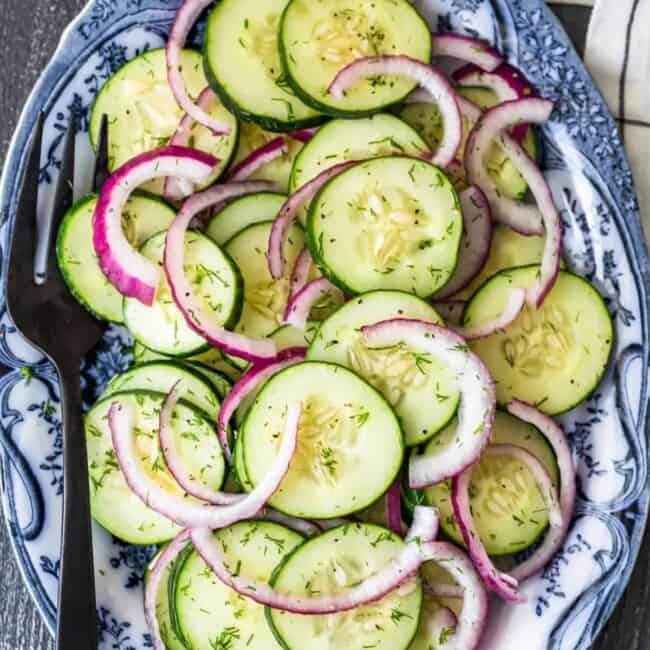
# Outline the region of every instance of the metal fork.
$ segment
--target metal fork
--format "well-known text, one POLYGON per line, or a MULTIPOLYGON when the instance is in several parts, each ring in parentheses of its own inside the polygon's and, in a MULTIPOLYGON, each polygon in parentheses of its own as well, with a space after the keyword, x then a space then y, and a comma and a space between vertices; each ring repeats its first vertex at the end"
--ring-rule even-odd
MULTIPOLYGON (((41 221, 37 222, 37 198, 44 117, 41 113, 37 121, 15 217, 7 280, 7 306, 11 317, 18 330, 53 363, 59 376, 64 445, 63 520, 58 607, 57 650, 93 650, 97 648, 97 626, 89 496, 88 468, 82 412, 80 368, 82 358, 101 338, 105 327, 81 307, 69 292, 58 269, 52 238, 63 216, 72 203, 72 182, 74 171, 74 149, 75 131, 72 119, 65 135, 61 168, 55 189, 53 209, 41 221)), ((95 185, 104 177, 106 154, 106 123, 104 119, 96 162, 95 185)))

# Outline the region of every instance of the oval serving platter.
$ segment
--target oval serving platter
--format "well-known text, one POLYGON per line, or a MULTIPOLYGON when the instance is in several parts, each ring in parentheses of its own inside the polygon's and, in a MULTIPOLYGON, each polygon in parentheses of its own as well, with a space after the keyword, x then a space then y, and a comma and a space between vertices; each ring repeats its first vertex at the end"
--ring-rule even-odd
MULTIPOLYGON (((556 19, 540 0, 414 0, 433 30, 462 32, 490 40, 535 83, 543 95, 555 101, 555 112, 543 132, 545 169, 563 218, 567 264, 596 284, 606 298, 616 326, 616 345, 606 378, 589 401, 562 418, 579 470, 579 501, 576 517, 565 545, 541 575, 525 583, 526 605, 507 608, 494 601, 484 647, 496 650, 518 650, 524 637, 529 650, 587 650, 611 613, 629 579, 645 527, 648 508, 647 402, 650 341, 648 334, 648 261, 631 174, 615 124, 604 102, 556 19)), ((60 420, 57 379, 51 367, 17 335, 5 309, 6 255, 2 255, 2 294, 0 298, 0 363, 5 374, 0 378, 0 468, 2 472, 2 499, 11 540, 27 585, 47 625, 53 629, 58 576, 62 477, 60 420)), ((58 49, 25 105, 6 161, 0 193, 0 254, 8 250, 20 181, 30 136, 39 110, 47 114, 38 203, 46 206, 57 173, 63 134, 70 114, 81 133, 77 146, 87 148, 88 107, 106 79, 126 61, 141 52, 164 44, 179 0, 92 0, 65 32, 58 49)), ((100 647, 140 650, 151 646, 141 607, 143 572, 154 549, 125 545, 94 524, 94 532, 100 647)), ((114 373, 124 370, 132 360, 129 338, 122 328, 110 327, 98 349, 84 361, 81 380, 87 403, 92 403, 114 373)))

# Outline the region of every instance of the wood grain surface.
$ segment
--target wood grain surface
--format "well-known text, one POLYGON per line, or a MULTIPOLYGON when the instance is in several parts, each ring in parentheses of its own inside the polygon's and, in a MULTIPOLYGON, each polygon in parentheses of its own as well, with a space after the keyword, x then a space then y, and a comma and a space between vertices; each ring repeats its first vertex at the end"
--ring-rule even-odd
MULTIPOLYGON (((4 160, 9 141, 23 104, 36 79, 50 58, 62 31, 84 5, 84 0, 0 0, 0 116, 0 161, 4 160)), ((3 524, 0 528, 0 650, 53 650, 54 645, 33 604, 23 583, 9 544, 6 528, 3 524)), ((601 637, 594 646, 594 650, 648 650, 650 646, 650 538, 646 537, 632 580, 625 595, 601 637)), ((583 48, 589 12, 587 8, 568 5, 556 9, 579 50, 583 48)))

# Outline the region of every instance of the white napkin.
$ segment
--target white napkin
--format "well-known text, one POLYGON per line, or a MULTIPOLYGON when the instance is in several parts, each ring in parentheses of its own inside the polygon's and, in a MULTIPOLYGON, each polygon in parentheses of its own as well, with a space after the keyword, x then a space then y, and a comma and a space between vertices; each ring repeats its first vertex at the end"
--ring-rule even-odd
POLYGON ((599 86, 614 116, 618 119, 623 141, 633 170, 646 236, 650 243, 650 0, 574 0, 548 0, 550 4, 576 4, 594 6, 587 36, 585 54, 585 63, 599 86))

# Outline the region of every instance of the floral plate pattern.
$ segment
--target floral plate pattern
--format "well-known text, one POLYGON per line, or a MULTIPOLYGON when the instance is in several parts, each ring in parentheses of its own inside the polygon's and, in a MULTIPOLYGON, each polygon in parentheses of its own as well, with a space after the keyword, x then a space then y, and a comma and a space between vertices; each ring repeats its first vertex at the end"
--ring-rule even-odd
MULTIPOLYGON (((528 650, 587 650, 606 621, 627 583, 641 541, 648 510, 648 370, 650 353, 648 330, 648 261, 631 174, 615 125, 601 97, 555 18, 540 0, 414 0, 434 30, 458 31, 490 40, 530 77, 544 95, 556 101, 554 115, 543 131, 545 169, 563 218, 566 263, 600 288, 615 321, 616 345, 606 378, 589 401, 562 418, 578 463, 580 496, 575 521, 563 549, 539 576, 526 583, 527 604, 514 608, 493 602, 483 649, 518 650, 525 637, 528 650)), ((0 257, 2 264, 0 311, 0 459, 3 504, 12 543, 29 590, 49 627, 53 629, 58 581, 62 478, 62 438, 57 379, 52 367, 17 334, 4 305, 6 261, 27 144, 39 110, 47 113, 38 203, 46 206, 59 167, 61 142, 69 118, 81 132, 77 146, 87 149, 88 110, 99 88, 114 71, 139 52, 164 45, 179 0, 92 0, 65 32, 59 48, 30 97, 19 122, 5 166, 0 193, 0 257)), ((135 650, 152 647, 141 610, 143 572, 154 549, 124 545, 95 524, 94 532, 100 649, 135 650)), ((84 361, 81 380, 87 405, 94 400, 114 373, 124 370, 132 360, 128 333, 111 326, 97 350, 84 361)))

